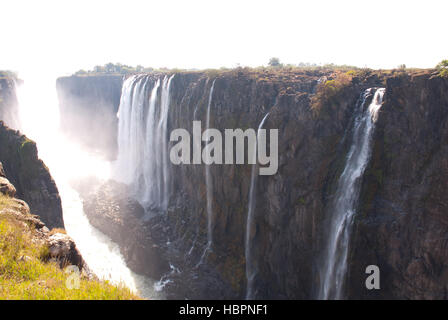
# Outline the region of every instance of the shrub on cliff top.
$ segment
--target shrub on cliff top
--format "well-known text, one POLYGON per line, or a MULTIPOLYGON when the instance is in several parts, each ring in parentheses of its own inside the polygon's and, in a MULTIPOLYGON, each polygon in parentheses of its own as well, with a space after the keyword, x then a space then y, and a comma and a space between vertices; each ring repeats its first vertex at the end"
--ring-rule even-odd
POLYGON ((270 59, 268 65, 271 67, 282 67, 283 65, 284 64, 280 63, 280 59, 276 57, 274 57, 270 59))
POLYGON ((334 78, 329 80, 323 79, 318 85, 316 93, 311 99, 311 107, 315 114, 319 114, 324 106, 325 105, 333 102, 343 91, 347 87, 351 84, 354 73, 350 71, 346 72, 339 72, 334 75, 334 78))
POLYGON ((444 77, 448 77, 448 60, 442 60, 436 67, 436 68, 439 72, 439 76, 444 77))

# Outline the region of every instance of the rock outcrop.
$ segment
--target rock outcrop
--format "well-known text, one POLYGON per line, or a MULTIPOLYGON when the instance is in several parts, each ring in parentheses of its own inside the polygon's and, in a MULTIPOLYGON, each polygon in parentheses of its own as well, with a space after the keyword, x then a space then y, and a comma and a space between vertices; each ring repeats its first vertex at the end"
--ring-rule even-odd
MULTIPOLYGON (((49 253, 48 258, 58 263, 61 268, 71 265, 77 266, 79 270, 89 277, 94 279, 94 275, 93 275, 84 261, 72 238, 63 233, 59 232, 50 231, 44 222, 42 222, 39 216, 31 214, 30 208, 26 202, 15 198, 6 190, 0 187, 0 193, 10 198, 7 205, 2 205, 0 208, 0 215, 8 215, 14 217, 15 220, 23 222, 28 228, 29 233, 33 236, 33 242, 46 244, 49 253)), ((1 178, 4 183, 11 185, 7 178, 3 176, 1 178)), ((0 174, 2 171, 2 165, 0 162, 0 174)))
POLYGON ((164 243, 161 238, 156 237, 161 234, 155 229, 150 227, 142 221, 144 211, 140 204, 130 196, 129 188, 125 185, 113 181, 109 181, 101 186, 84 200, 84 210, 91 224, 109 236, 115 242, 119 245, 129 267, 135 272, 146 275, 154 279, 159 279, 170 270, 169 265, 166 259, 166 255, 160 246, 164 243))
POLYGON ((1 120, 0 123, 0 160, 3 164, 3 168, 8 178, 15 187, 17 191, 16 196, 22 199, 28 203, 32 212, 38 215, 49 228, 64 227, 61 202, 57 187, 50 174, 49 170, 42 161, 38 157, 38 151, 35 143, 19 132, 8 128, 1 120))

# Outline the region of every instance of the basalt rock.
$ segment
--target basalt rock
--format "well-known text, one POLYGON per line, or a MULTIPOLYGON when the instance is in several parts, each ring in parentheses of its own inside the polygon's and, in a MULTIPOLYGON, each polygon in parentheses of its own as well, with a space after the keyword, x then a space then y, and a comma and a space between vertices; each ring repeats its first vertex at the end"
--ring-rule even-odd
POLYGON ((7 128, 1 120, 0 122, 0 162, 2 162, 4 171, 17 191, 16 196, 24 200, 29 204, 31 211, 38 215, 46 223, 49 228, 59 227, 64 228, 61 201, 57 187, 50 174, 49 170, 40 158, 39 160, 36 144, 18 131, 7 128))
POLYGON ((3 166, 0 162, 0 177, 2 177, 6 178, 5 172, 4 171, 3 166))
MULTIPOLYGON (((273 299, 283 298, 304 299, 315 298, 319 281, 320 257, 326 240, 328 219, 331 213, 328 209, 349 148, 346 137, 353 119, 353 110, 362 92, 369 87, 386 87, 383 105, 380 110, 372 143, 372 155, 362 180, 361 194, 350 243, 346 292, 347 298, 418 298, 437 299, 448 298, 448 253, 445 239, 448 229, 447 212, 448 150, 448 80, 432 75, 430 71, 414 72, 370 72, 355 76, 335 94, 328 95, 318 109, 314 104, 320 84, 332 84, 335 76, 331 71, 255 71, 237 69, 223 72, 182 72, 175 75, 171 84, 168 131, 181 127, 192 133, 192 120, 206 122, 207 106, 211 84, 215 79, 210 116, 210 127, 219 130, 257 128, 264 116, 269 113, 263 128, 279 130, 278 148, 279 166, 277 174, 270 176, 259 176, 255 191, 256 201, 253 232, 250 236, 253 262, 256 267, 254 286, 256 298, 273 299), (377 264, 381 272, 381 290, 366 290, 366 266, 377 264)), ((246 288, 245 236, 252 165, 211 165, 210 170, 212 185, 212 219, 213 241, 210 252, 204 254, 207 244, 207 190, 204 165, 170 165, 170 197, 167 212, 147 225, 140 216, 143 211, 135 202, 129 207, 127 200, 120 204, 102 206, 102 198, 113 204, 115 198, 99 192, 84 204, 92 223, 129 249, 146 242, 145 237, 153 237, 149 226, 158 225, 164 238, 169 233, 170 247, 161 246, 159 239, 153 239, 162 249, 155 254, 151 246, 129 251, 124 255, 131 264, 144 266, 140 271, 160 275, 167 265, 151 270, 150 260, 164 255, 164 250, 175 250, 179 259, 173 264, 185 267, 180 272, 190 273, 191 277, 184 277, 172 271, 171 279, 183 278, 168 284, 189 297, 228 298, 244 298, 246 288), (194 276, 205 281, 193 290, 188 289, 194 276), (136 263, 132 251, 142 258, 136 263), (207 290, 214 285, 220 290, 207 290), (149 256, 144 256, 144 250, 149 250, 149 256)), ((164 75, 148 74, 151 80, 164 75)))
POLYGON ((85 263, 72 238, 66 234, 60 233, 54 233, 48 237, 47 241, 49 250, 50 258, 55 260, 59 262, 60 267, 63 268, 69 265, 74 265, 78 267, 80 271, 83 269, 86 264, 85 263))
MULTIPOLYGON (((55 233, 51 232, 44 222, 43 223, 38 215, 31 214, 30 208, 26 202, 22 200, 14 198, 11 194, 6 193, 0 190, 0 192, 10 198, 6 205, 3 205, 0 209, 0 215, 4 214, 14 218, 17 221, 22 222, 24 226, 27 226, 27 231, 33 238, 33 242, 45 244, 49 250, 49 254, 48 258, 58 263, 61 268, 71 265, 76 266, 82 273, 90 278, 95 278, 95 277, 86 264, 71 237, 62 233, 55 233)), ((5 178, 0 178, 5 180, 7 184, 9 181, 5 178)), ((29 257, 24 256, 23 259, 27 259, 29 257)))
POLYGON ((0 193, 4 194, 11 197, 14 197, 16 193, 16 189, 15 188, 6 178, 2 177, 0 177, 0 193))
POLYGON ((359 211, 355 221, 355 231, 351 240, 351 247, 348 297, 370 299, 448 299, 448 254, 446 238, 448 231, 448 198, 446 193, 448 183, 448 80, 426 73, 395 77, 387 81, 385 102, 381 109, 374 138, 374 144, 372 157, 364 178, 359 211), (367 290, 364 285, 366 275, 365 270, 368 265, 377 265, 381 273, 381 290, 367 290))
POLYGON ((129 190, 127 186, 114 181, 109 181, 98 188, 85 198, 84 205, 84 210, 91 224, 107 235, 120 246, 121 251, 129 267, 137 273, 146 275, 154 279, 159 279, 170 270, 164 251, 161 247, 162 241, 158 239, 156 233, 147 226, 151 225, 142 220, 144 213, 142 206, 130 196, 129 190))

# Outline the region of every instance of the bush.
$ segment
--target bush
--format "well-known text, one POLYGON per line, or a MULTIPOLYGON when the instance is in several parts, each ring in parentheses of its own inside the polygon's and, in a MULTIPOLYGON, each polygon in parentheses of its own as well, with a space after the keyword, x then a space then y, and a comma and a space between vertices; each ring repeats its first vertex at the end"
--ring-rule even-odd
POLYGON ((284 66, 280 63, 280 59, 276 57, 274 57, 270 59, 268 65, 271 67, 280 67, 284 66))
POLYGON ((438 71, 439 76, 447 78, 448 76, 448 60, 442 60, 436 67, 436 68, 438 71))
POLYGON ((335 75, 333 79, 329 80, 324 80, 318 85, 316 93, 311 99, 311 107, 315 113, 319 113, 325 104, 330 103, 342 93, 344 89, 350 85, 352 81, 354 73, 350 71, 344 73, 340 72, 335 75))
POLYGON ((98 65, 91 70, 86 71, 82 69, 76 72, 75 71, 75 75, 81 76, 90 75, 104 74, 109 75, 124 75, 134 73, 148 72, 154 70, 151 68, 145 68, 139 64, 135 67, 130 66, 119 63, 108 63, 102 66, 98 65))

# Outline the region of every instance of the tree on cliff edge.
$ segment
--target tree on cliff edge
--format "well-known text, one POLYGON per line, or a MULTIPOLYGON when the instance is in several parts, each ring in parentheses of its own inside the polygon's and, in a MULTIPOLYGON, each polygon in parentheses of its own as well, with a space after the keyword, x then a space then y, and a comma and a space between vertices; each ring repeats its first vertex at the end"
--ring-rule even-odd
POLYGON ((444 60, 440 62, 436 67, 439 72, 439 75, 443 77, 448 77, 448 60, 444 60))
POLYGON ((268 65, 272 67, 282 67, 282 64, 280 63, 280 59, 276 57, 272 57, 269 61, 268 65))

